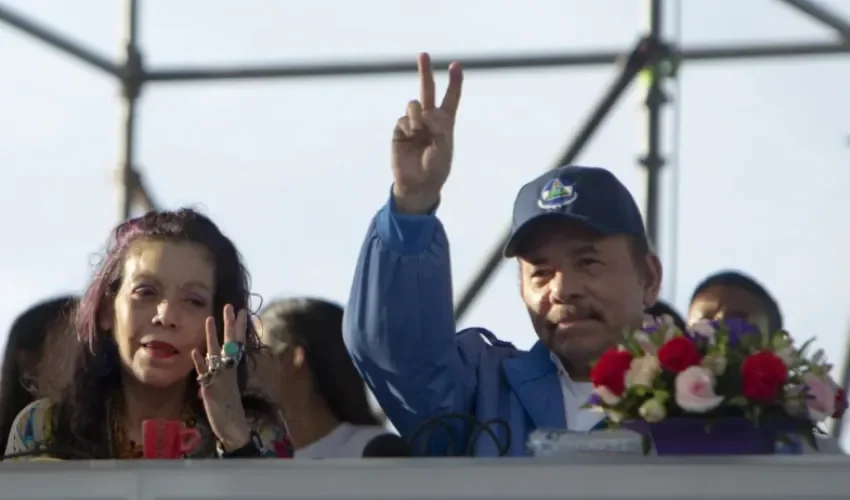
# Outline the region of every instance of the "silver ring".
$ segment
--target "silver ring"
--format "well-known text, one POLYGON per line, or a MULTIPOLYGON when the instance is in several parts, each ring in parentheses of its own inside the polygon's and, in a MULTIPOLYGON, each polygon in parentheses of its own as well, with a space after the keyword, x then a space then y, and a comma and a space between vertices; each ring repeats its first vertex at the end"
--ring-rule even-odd
POLYGON ((214 372, 220 370, 224 364, 221 356, 217 355, 207 355, 206 359, 206 363, 210 372, 214 372))
POLYGON ((210 371, 207 372, 198 376, 197 379, 199 385, 204 387, 209 385, 212 381, 213 376, 214 372, 210 371))

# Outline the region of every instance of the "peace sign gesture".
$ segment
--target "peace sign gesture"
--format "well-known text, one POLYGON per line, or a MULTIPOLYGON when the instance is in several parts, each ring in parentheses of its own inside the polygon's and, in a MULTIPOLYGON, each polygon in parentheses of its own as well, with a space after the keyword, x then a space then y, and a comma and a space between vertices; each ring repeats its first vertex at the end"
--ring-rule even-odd
POLYGON ((434 77, 430 57, 427 53, 421 53, 418 59, 418 66, 420 85, 420 100, 409 101, 406 114, 398 120, 393 134, 392 167, 394 177, 393 196, 397 209, 402 212, 415 214, 428 212, 439 200, 440 193, 450 171, 453 149, 453 131, 461 94, 463 75, 461 65, 453 62, 449 67, 449 84, 440 106, 436 106, 434 77))
POLYGON ((232 305, 226 305, 223 312, 224 334, 224 344, 220 346, 214 317, 207 317, 206 324, 207 353, 205 358, 197 349, 193 350, 192 355, 200 386, 200 393, 211 429, 226 451, 239 450, 251 440, 251 429, 246 417, 238 384, 236 367, 242 360, 246 338, 248 315, 246 310, 241 310, 236 314, 232 305))

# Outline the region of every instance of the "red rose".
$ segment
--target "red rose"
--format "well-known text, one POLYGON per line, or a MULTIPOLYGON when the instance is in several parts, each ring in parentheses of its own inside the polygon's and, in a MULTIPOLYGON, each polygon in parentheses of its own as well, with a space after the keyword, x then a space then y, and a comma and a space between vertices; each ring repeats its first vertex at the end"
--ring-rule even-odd
POLYGON ((657 356, 661 367, 668 372, 679 373, 692 366, 699 365, 702 359, 702 357, 694 343, 686 337, 675 337, 669 340, 658 349, 657 356))
POLYGON ((848 406, 847 398, 846 393, 844 389, 838 389, 836 393, 835 400, 835 410, 832 418, 840 419, 842 417, 848 406))
POLYGON ((745 358, 741 366, 742 386, 742 395, 752 401, 766 403, 774 401, 788 378, 788 369, 782 360, 772 352, 766 351, 760 351, 745 358))
POLYGON ((629 352, 620 350, 616 347, 612 347, 605 352, 591 369, 590 376, 591 381, 594 387, 604 386, 614 394, 620 396, 625 392, 625 375, 629 368, 633 357, 629 352))

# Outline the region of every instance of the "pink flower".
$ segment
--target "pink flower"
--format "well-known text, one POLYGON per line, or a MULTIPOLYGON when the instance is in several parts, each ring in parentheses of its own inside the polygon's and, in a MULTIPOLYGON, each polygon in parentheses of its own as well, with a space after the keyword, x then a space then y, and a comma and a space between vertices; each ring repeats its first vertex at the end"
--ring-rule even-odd
POLYGON ((679 407, 686 411, 694 413, 705 413, 717 407, 723 402, 724 398, 716 394, 714 388, 715 380, 713 374, 704 368, 695 365, 687 368, 677 375, 675 381, 675 401, 679 407))
POLYGON ((806 402, 810 418, 815 421, 822 421, 832 416, 835 412, 835 406, 836 398, 839 388, 836 383, 827 376, 820 376, 808 371, 802 378, 807 387, 806 391, 807 395, 806 402))

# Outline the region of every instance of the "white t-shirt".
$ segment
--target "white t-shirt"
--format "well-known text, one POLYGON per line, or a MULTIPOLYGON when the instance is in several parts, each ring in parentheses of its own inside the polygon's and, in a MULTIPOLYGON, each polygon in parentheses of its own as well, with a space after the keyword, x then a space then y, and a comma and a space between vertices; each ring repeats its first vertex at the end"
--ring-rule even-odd
POLYGON ((586 432, 591 430, 603 419, 604 415, 596 411, 587 409, 581 407, 587 403, 593 392, 592 384, 588 382, 577 382, 572 380, 567 373, 559 359, 553 353, 551 358, 558 370, 558 374, 564 400, 564 405, 566 421, 568 430, 578 432, 586 432))
POLYGON ((387 430, 379 426, 355 426, 348 423, 342 423, 327 435, 303 448, 296 450, 294 454, 295 459, 355 458, 362 458, 363 449, 372 439, 379 435, 386 434, 387 430))

